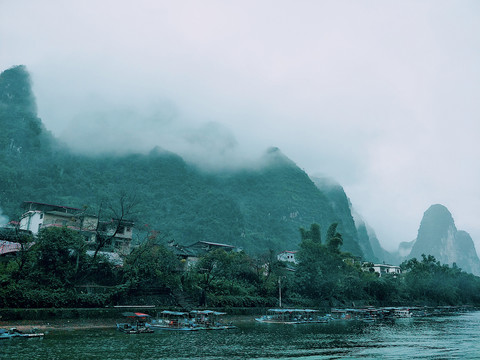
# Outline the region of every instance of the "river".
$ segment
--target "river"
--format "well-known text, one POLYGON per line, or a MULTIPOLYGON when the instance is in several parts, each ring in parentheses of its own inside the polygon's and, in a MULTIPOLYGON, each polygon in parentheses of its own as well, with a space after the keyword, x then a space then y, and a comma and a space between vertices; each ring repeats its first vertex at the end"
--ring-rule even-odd
POLYGON ((327 324, 293 325, 265 324, 256 323, 251 319, 238 320, 237 329, 230 330, 189 332, 159 331, 153 334, 128 335, 115 330, 113 323, 111 329, 73 330, 50 330, 43 339, 18 339, 4 340, 0 342, 0 358, 12 360, 99 359, 111 360, 122 359, 267 359, 462 359, 480 359, 480 312, 470 312, 456 315, 433 317, 401 319, 390 322, 380 322, 371 324, 355 321, 337 321, 327 324))

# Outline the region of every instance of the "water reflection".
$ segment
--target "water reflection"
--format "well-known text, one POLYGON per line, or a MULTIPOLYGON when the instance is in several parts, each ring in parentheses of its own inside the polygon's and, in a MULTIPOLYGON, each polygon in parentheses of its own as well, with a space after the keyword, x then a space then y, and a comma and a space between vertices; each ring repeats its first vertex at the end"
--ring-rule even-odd
POLYGON ((250 321, 239 323, 236 330, 192 332, 174 332, 160 331, 153 334, 128 335, 118 332, 114 329, 66 331, 51 331, 43 340, 35 339, 24 341, 7 340, 0 343, 1 351, 0 358, 11 359, 106 359, 110 360, 121 359, 296 359, 430 359, 475 358, 480 356, 480 346, 476 341, 480 334, 480 313, 469 313, 456 316, 429 318, 402 319, 389 323, 335 322, 328 324, 294 325, 268 324, 260 324, 250 321))

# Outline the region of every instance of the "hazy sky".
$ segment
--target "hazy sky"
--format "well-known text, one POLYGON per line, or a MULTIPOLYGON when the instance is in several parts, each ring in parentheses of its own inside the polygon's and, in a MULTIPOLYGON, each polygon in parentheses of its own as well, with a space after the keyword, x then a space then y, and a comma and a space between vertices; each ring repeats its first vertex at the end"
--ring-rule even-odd
POLYGON ((424 211, 433 203, 442 203, 451 211, 458 228, 469 232, 480 250, 480 146, 477 141, 480 134, 480 1, 358 1, 261 1, 212 1, 104 0, 54 1, 0 0, 0 71, 18 64, 25 64, 32 75, 40 116, 48 129, 79 151, 146 151, 155 145, 183 154, 188 159, 202 158, 208 165, 245 161, 271 146, 276 146, 310 175, 321 173, 332 177, 342 184, 356 209, 374 229, 385 248, 394 250, 400 241, 414 240, 424 211))

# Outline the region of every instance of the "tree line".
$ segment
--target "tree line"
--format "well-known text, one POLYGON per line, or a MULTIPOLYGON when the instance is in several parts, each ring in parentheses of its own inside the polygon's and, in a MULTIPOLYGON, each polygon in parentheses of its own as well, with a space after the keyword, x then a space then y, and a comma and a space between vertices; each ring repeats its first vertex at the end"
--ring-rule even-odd
POLYGON ((177 305, 172 294, 181 294, 194 306, 225 307, 279 307, 279 293, 284 306, 318 307, 368 305, 384 306, 419 305, 480 305, 480 278, 465 272, 456 266, 442 264, 430 255, 422 255, 422 259, 411 259, 401 264, 402 274, 384 274, 380 277, 371 267, 352 255, 341 250, 342 236, 337 230, 337 224, 332 224, 322 240, 319 224, 312 224, 309 229, 300 228, 300 242, 296 264, 278 261, 275 253, 270 251, 261 256, 252 256, 244 252, 225 251, 221 249, 206 253, 195 262, 188 262, 178 257, 157 232, 150 231, 142 243, 125 256, 122 267, 103 254, 87 255, 87 245, 80 233, 65 227, 43 228, 36 239, 23 235, 17 239, 21 247, 14 257, 4 259, 0 263, 0 307, 25 307, 101 307, 128 303, 133 299, 138 302, 146 294, 160 305, 177 305))

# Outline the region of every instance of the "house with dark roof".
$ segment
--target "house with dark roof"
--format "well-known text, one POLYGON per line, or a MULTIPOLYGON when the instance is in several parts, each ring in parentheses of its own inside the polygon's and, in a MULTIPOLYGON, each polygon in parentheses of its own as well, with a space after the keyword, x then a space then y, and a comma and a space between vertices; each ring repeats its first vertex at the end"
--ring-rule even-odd
POLYGON ((190 245, 186 246, 180 245, 170 241, 169 245, 172 251, 179 257, 187 262, 189 266, 197 262, 200 257, 210 252, 214 251, 218 249, 222 249, 227 252, 232 251, 238 251, 239 249, 234 246, 226 244, 218 243, 203 241, 198 241, 190 245))
POLYGON ((25 201, 23 204, 24 212, 21 217, 19 224, 19 229, 31 232, 34 236, 38 235, 39 231, 44 228, 55 227, 65 227, 80 232, 85 238, 87 243, 94 244, 98 236, 108 238, 110 244, 103 251, 118 252, 122 254, 128 254, 130 250, 130 246, 132 238, 134 222, 126 219, 112 219, 109 221, 99 221, 97 216, 87 213, 86 209, 81 209, 72 207, 42 203, 30 201, 25 201))
POLYGON ((26 230, 31 231, 35 236, 42 228, 53 227, 61 227, 65 226, 71 229, 87 233, 89 232, 93 234, 97 230, 98 224, 98 219, 96 216, 87 214, 85 210, 71 207, 48 204, 29 201, 25 201, 23 204, 24 212, 21 217, 19 227, 22 230, 26 230))

